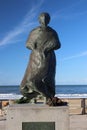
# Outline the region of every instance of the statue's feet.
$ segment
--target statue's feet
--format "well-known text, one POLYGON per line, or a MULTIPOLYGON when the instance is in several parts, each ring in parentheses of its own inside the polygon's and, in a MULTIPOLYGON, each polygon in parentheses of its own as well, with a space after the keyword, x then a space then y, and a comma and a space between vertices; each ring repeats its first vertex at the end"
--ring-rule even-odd
POLYGON ((21 97, 20 99, 16 100, 16 103, 21 104, 25 103, 29 103, 31 101, 29 99, 25 97, 21 97))
POLYGON ((54 98, 50 98, 47 102, 48 105, 51 106, 66 106, 67 104, 67 102, 65 102, 60 99, 56 97, 52 97, 54 98))
POLYGON ((28 99, 30 98, 25 97, 21 97, 21 98, 15 101, 15 103, 21 104, 28 103, 32 103, 32 104, 36 103, 36 98, 28 99))

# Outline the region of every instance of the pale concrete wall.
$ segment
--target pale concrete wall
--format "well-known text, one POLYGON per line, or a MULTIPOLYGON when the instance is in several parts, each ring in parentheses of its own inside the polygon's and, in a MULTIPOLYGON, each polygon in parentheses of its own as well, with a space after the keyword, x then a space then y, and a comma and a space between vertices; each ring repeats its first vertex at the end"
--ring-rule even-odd
POLYGON ((20 104, 9 106, 7 113, 7 130, 22 130, 22 122, 55 122, 55 130, 69 130, 69 119, 68 106, 54 107, 50 107, 46 105, 34 104, 36 105, 32 104, 33 105, 29 104, 20 104))

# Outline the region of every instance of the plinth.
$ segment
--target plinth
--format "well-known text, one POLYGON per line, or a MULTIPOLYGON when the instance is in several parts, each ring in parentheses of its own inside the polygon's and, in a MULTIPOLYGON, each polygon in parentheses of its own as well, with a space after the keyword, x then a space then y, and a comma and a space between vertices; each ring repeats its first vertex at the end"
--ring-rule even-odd
POLYGON ((7 111, 7 129, 5 130, 69 130, 69 119, 68 106, 54 107, 50 107, 46 105, 36 104, 17 104, 9 106, 8 110, 7 111))

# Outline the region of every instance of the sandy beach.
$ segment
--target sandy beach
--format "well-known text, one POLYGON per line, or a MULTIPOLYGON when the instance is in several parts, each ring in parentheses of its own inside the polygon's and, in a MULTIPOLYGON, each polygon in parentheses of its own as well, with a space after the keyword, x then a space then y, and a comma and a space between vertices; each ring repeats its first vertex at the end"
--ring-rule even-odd
MULTIPOLYGON (((68 102, 69 110, 69 114, 82 114, 82 107, 81 100, 83 99, 64 99, 64 101, 68 102)), ((85 101, 85 104, 87 104, 87 98, 85 101)), ((86 111, 87 113, 87 108, 85 109, 86 111)))
MULTIPOLYGON (((70 130, 87 130, 87 114, 83 115, 81 114, 82 112, 81 103, 81 99, 64 99, 64 101, 67 101, 69 106, 69 110, 70 124, 70 130)), ((0 130, 6 130, 6 113, 7 115, 6 111, 6 107, 9 107, 7 106, 6 106, 6 102, 8 105, 7 101, 4 102, 3 100, 3 105, 2 112, 0 109, 0 130)), ((86 102, 87 104, 87 99, 86 102)), ((87 113, 87 108, 86 111, 87 113)))

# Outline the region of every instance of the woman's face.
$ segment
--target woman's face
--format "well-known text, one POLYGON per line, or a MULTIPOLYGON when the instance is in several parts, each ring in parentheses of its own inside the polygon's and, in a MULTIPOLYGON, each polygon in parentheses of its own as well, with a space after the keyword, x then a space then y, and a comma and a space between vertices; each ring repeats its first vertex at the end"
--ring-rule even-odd
POLYGON ((41 26, 46 27, 50 20, 50 18, 47 14, 43 13, 42 13, 39 18, 39 23, 40 21, 41 26))

